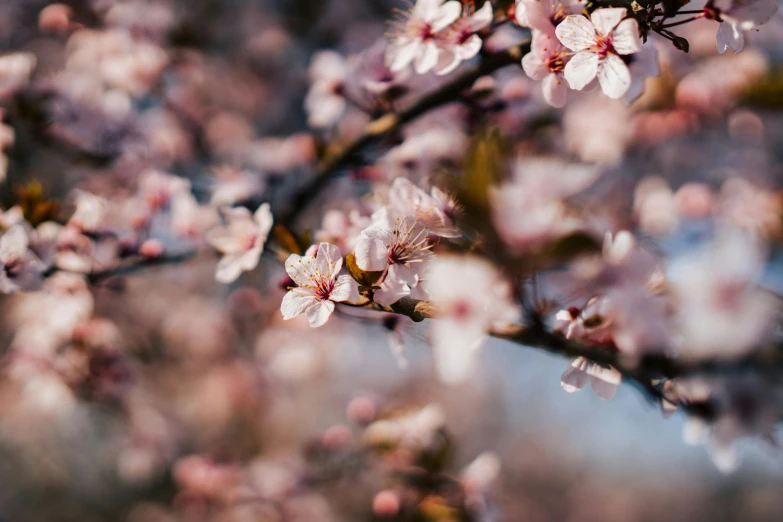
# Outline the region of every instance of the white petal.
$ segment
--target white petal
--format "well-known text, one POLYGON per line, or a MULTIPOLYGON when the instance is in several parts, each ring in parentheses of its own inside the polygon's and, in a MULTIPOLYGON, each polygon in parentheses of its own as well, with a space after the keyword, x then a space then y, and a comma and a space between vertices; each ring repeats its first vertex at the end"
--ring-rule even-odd
POLYGON ((573 51, 578 52, 590 47, 596 42, 596 32, 592 23, 585 17, 581 15, 569 15, 556 28, 556 35, 561 43, 573 51))
POLYGON ((328 300, 318 301, 316 300, 313 304, 305 309, 305 312, 308 318, 311 327, 319 327, 326 323, 329 317, 334 310, 334 303, 328 300))
POLYGON ((28 236, 23 225, 18 224, 13 226, 4 234, 0 238, 0 261, 4 262, 13 259, 19 259, 24 257, 28 248, 28 236))
POLYGON ((774 14, 778 11, 780 4, 780 0, 756 0, 736 8, 732 9, 730 14, 723 19, 729 18, 737 23, 739 29, 750 30, 769 21, 774 14))
POLYGON ((362 233, 357 241, 355 249, 355 260, 359 268, 366 271, 381 271, 385 269, 388 262, 388 250, 382 240, 369 237, 362 233))
POLYGON ((576 54, 566 65, 564 71, 564 75, 571 88, 577 90, 581 90, 591 82, 597 75, 599 64, 599 58, 597 54, 587 51, 583 51, 576 54))
POLYGON ((566 105, 568 88, 564 78, 560 75, 552 73, 547 75, 542 82, 542 90, 544 98, 549 105, 556 108, 561 108, 566 105))
POLYGON ((469 24, 469 29, 474 32, 480 31, 488 27, 492 22, 494 15, 493 8, 490 1, 487 0, 482 7, 471 16, 469 24))
POLYGON ((295 288, 285 294, 281 304, 281 311, 284 319, 289 320, 305 312, 305 310, 310 306, 312 306, 317 302, 313 294, 298 288, 295 288))
POLYGON ((638 24, 637 20, 633 18, 629 18, 622 21, 614 30, 612 36, 612 44, 616 52, 621 55, 626 55, 639 52, 641 48, 638 24))
POLYGON ((342 254, 339 247, 322 241, 319 245, 316 257, 316 268, 320 270, 322 274, 334 277, 340 272, 343 263, 342 254))
POLYGON ((273 224, 273 218, 269 203, 263 203, 256 211, 253 216, 255 221, 258 226, 258 234, 266 239, 273 224))
POLYGON ((597 76, 603 92, 609 97, 615 99, 621 98, 627 91, 631 83, 631 76, 628 68, 622 59, 618 56, 613 54, 609 54, 599 63, 597 76))
POLYGON ((400 72, 413 62, 416 57, 419 53, 421 45, 421 41, 417 39, 405 39, 400 43, 396 44, 390 51, 390 55, 392 59, 389 67, 392 72, 400 72))
POLYGON ((308 281, 312 267, 313 258, 308 256, 300 256, 296 254, 291 254, 285 262, 285 268, 287 273, 294 281, 298 286, 308 281))
POLYGON ((356 302, 359 300, 358 285, 349 275, 342 275, 337 278, 334 287, 330 295, 329 299, 333 301, 340 302, 348 301, 349 302, 356 302))
POLYGON ((246 271, 250 271, 256 268, 259 262, 261 254, 263 249, 259 247, 248 250, 238 258, 242 270, 246 271))
POLYGON ((438 64, 439 51, 440 53, 438 46, 433 42, 426 42, 420 52, 416 57, 414 68, 418 74, 425 74, 434 68, 438 64))
POLYGON ((587 361, 582 357, 572 360, 567 368, 561 376, 561 387, 568 393, 573 393, 581 389, 587 384, 589 377, 585 371, 587 361))
POLYGON ((223 257, 217 264, 215 277, 217 281, 226 284, 234 282, 241 274, 243 270, 242 261, 242 255, 228 254, 223 257))
POLYGON ((480 37, 474 34, 465 42, 455 49, 455 53, 461 60, 466 61, 476 56, 482 48, 482 41, 480 37))
POLYGON ((442 5, 438 10, 437 15, 432 21, 432 28, 433 32, 439 32, 455 22, 462 15, 462 6, 460 2, 455 0, 450 0, 442 5))
POLYGON ((373 301, 383 306, 388 306, 395 303, 400 299, 409 295, 410 293, 410 288, 403 283, 400 283, 387 278, 382 284, 380 289, 376 290, 373 297, 373 301))
POLYGON ((341 96, 335 95, 331 93, 325 94, 311 91, 308 94, 305 100, 305 107, 308 114, 308 122, 309 126, 315 129, 322 129, 330 127, 337 123, 344 112, 347 104, 345 99, 341 96))
POLYGON ((735 26, 727 22, 722 22, 719 25, 716 37, 718 51, 722 54, 730 47, 736 52, 740 52, 744 47, 744 34, 735 26))
POLYGON ((615 396, 617 388, 616 384, 609 383, 597 378, 593 377, 590 381, 591 387, 595 395, 599 398, 605 401, 609 401, 615 396))
POLYGON ((627 10, 624 8, 600 8, 593 12, 591 16, 591 20, 597 32, 606 37, 627 15, 627 10))
POLYGON ((549 74, 548 59, 548 55, 543 52, 537 52, 534 50, 523 57, 521 63, 524 71, 533 80, 539 81, 543 79, 549 74))
POLYGON ((473 373, 477 354, 486 339, 480 326, 473 323, 465 324, 446 319, 440 319, 433 324, 433 345, 435 365, 440 380, 445 383, 452 384, 463 382, 473 373))

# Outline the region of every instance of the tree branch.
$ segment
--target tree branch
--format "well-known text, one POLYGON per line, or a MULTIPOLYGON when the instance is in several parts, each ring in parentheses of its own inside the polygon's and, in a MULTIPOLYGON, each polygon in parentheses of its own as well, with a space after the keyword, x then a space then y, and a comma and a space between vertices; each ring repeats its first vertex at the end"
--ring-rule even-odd
POLYGON ((478 66, 442 86, 435 91, 425 95, 410 107, 398 113, 389 113, 369 123, 362 135, 342 150, 339 154, 327 159, 318 172, 302 187, 294 195, 288 207, 276 217, 275 222, 289 229, 300 215, 326 187, 329 181, 341 173, 343 167, 357 160, 360 153, 368 147, 379 142, 408 123, 437 108, 458 100, 461 94, 473 85, 477 79, 514 63, 519 63, 522 57, 530 51, 529 41, 503 51, 486 55, 478 66))

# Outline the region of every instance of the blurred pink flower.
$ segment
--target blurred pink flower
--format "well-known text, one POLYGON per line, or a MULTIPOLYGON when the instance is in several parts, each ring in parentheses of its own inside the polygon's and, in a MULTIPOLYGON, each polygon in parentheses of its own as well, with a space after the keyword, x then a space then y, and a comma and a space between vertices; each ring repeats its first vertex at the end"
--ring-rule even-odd
POLYGON ((225 210, 226 225, 210 231, 207 235, 207 242, 223 254, 223 258, 218 262, 215 278, 222 283, 230 283, 236 280, 242 272, 252 270, 257 266, 268 235, 273 223, 273 217, 269 206, 266 202, 260 206, 252 216, 249 210, 243 207, 232 208, 225 210))

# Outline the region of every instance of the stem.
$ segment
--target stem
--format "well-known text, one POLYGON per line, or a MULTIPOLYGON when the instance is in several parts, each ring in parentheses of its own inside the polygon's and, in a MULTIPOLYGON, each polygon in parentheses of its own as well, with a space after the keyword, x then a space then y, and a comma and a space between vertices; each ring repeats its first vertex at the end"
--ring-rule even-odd
POLYGON ((519 62, 530 49, 530 41, 503 51, 486 55, 476 67, 442 86, 433 92, 425 95, 410 107, 398 113, 389 113, 369 123, 361 135, 334 157, 327 159, 319 171, 302 187, 294 194, 290 206, 275 218, 275 222, 288 229, 326 187, 331 180, 340 174, 347 165, 356 162, 361 162, 358 157, 360 153, 370 146, 379 142, 408 123, 439 107, 458 100, 463 91, 467 89, 479 78, 509 65, 519 62))
POLYGON ((168 265, 180 263, 195 258, 198 253, 195 249, 182 252, 155 257, 144 257, 138 256, 118 265, 104 270, 94 271, 87 273, 73 272, 60 269, 55 266, 44 272, 43 277, 49 277, 58 272, 71 273, 85 276, 90 283, 96 283, 112 277, 130 274, 148 267, 168 265))
POLYGON ((664 29, 678 26, 686 24, 704 17, 703 11, 701 14, 698 14, 689 18, 668 24, 662 25, 661 28, 664 29))

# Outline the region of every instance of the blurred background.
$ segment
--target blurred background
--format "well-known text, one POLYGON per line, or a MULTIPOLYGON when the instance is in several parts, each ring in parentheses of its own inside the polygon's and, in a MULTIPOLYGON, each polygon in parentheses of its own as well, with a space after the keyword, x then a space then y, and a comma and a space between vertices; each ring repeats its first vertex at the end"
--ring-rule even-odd
MULTIPOLYGON (((228 286, 213 282, 215 256, 203 254, 189 261, 102 282, 90 290, 76 283, 58 286, 61 309, 33 295, 3 296, 0 338, 4 357, 0 407, 0 521, 222 521, 465 520, 601 522, 622 521, 780 521, 783 517, 783 460, 776 448, 759 440, 742 445, 743 465, 731 476, 717 472, 705 450, 682 442, 686 421, 680 413, 666 420, 639 390, 624 384, 612 402, 603 402, 588 391, 566 395, 559 382, 566 360, 492 339, 480 355, 480 370, 468 384, 445 387, 435 379, 425 324, 354 317, 345 312, 317 331, 298 321, 283 325, 280 312, 282 265, 273 255, 264 257, 259 269, 228 286), (18 346, 36 346, 36 327, 19 332, 35 315, 53 323, 85 300, 91 311, 53 361, 36 358, 33 348, 18 356, 18 346), (410 489, 431 491, 406 466, 426 453, 432 474, 461 477, 467 511, 452 510, 448 493, 410 494, 410 489), (464 469, 485 451, 494 452, 501 467, 495 481, 492 464, 471 475, 464 469), (408 368, 400 368, 389 346, 389 338, 406 345, 408 368), (417 442, 399 452, 403 431, 417 442)), ((402 2, 392 0, 77 0, 55 3, 43 0, 1 0, 0 5, 0 54, 33 53, 36 63, 31 83, 3 101, 3 121, 14 128, 13 144, 3 144, 8 170, 0 194, 4 209, 22 203, 29 221, 61 220, 74 208, 70 193, 75 187, 117 198, 134 192, 140 172, 153 167, 187 178, 200 201, 208 198, 216 181, 238 170, 262 181, 261 200, 275 204, 306 178, 330 141, 347 142, 366 121, 366 114, 348 114, 337 129, 312 134, 303 102, 310 85, 308 69, 314 52, 327 48, 349 56, 377 45, 402 2)), ((741 54, 717 57, 713 27, 686 27, 692 50, 686 56, 659 42, 663 71, 633 106, 574 92, 565 112, 543 107, 538 87, 515 66, 497 74, 493 87, 502 108, 489 116, 519 150, 543 151, 601 164, 607 173, 594 190, 608 207, 633 209, 635 182, 654 175, 673 194, 690 181, 704 182, 719 197, 737 196, 737 218, 769 229, 769 237, 780 239, 780 223, 753 212, 768 201, 755 192, 725 186, 725 180, 741 176, 779 198, 783 144, 783 21, 778 14, 741 54)), ((466 134, 465 108, 447 107, 415 125, 441 146, 435 159, 415 148, 383 156, 384 169, 411 171, 454 159, 466 134)), ((684 250, 708 232, 697 205, 684 196, 664 203, 680 205, 683 224, 661 222, 652 203, 636 213, 658 249, 684 250)), ((351 172, 302 219, 315 230, 325 209, 341 209, 340 197, 353 195, 366 172, 351 172)), ((525 35, 516 27, 489 44, 500 47, 525 35)), ((0 70, 0 94, 12 86, 14 70, 0 70)), ((442 81, 427 77, 412 89, 412 97, 442 81)), ((773 263, 768 284, 779 287, 782 274, 773 263)))

